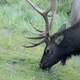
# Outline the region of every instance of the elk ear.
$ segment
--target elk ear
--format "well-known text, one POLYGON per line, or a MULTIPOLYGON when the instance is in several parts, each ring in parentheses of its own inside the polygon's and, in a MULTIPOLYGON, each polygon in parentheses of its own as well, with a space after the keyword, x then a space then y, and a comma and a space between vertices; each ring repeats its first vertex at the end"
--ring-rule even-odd
POLYGON ((55 39, 55 43, 58 45, 63 41, 64 37, 65 36, 61 35, 59 36, 55 39))
POLYGON ((62 32, 62 31, 66 30, 66 24, 63 24, 58 31, 58 32, 62 32))

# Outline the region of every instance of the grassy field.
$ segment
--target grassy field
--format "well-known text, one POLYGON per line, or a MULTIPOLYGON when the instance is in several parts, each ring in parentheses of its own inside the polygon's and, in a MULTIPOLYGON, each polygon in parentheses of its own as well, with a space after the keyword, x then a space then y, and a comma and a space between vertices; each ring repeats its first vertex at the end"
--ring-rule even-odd
MULTIPOLYGON (((0 0, 0 80, 80 80, 80 61, 79 57, 74 57, 70 60, 68 61, 66 66, 61 66, 63 65, 58 64, 53 67, 50 72, 44 71, 43 71, 39 68, 39 64, 41 57, 43 53, 44 47, 42 46, 46 46, 44 44, 36 48, 30 49, 26 49, 22 46, 28 44, 28 42, 26 38, 27 35, 31 36, 32 34, 34 37, 35 33, 34 35, 29 32, 31 31, 35 32, 35 31, 31 26, 29 23, 30 21, 39 28, 43 30, 44 30, 44 27, 40 27, 45 25, 41 17, 34 11, 32 9, 25 1, 26 0, 0 0)), ((57 30, 60 26, 62 23, 66 22, 67 18, 65 17, 67 16, 57 15, 55 21, 55 29, 52 31, 57 31, 57 30)), ((43 0, 45 1, 47 0, 43 0)))

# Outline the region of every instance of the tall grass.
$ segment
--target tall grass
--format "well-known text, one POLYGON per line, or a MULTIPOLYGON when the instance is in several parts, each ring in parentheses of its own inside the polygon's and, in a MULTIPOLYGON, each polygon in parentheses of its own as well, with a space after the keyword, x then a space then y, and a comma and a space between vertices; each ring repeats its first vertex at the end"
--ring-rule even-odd
MULTIPOLYGON (((26 49, 22 46, 24 45, 28 45, 29 43, 27 41, 26 36, 38 36, 35 34, 33 34, 29 31, 33 31, 35 33, 37 32, 32 28, 32 24, 31 26, 30 23, 31 21, 33 25, 34 26, 42 30, 46 29, 45 28, 44 25, 45 25, 43 20, 41 16, 33 10, 29 4, 24 0, 0 0, 0 80, 80 80, 80 64, 78 56, 75 60, 74 56, 71 61, 70 59, 65 67, 64 65, 64 69, 60 64, 55 65, 51 70, 50 72, 44 71, 43 71, 39 68, 39 64, 41 57, 42 56, 45 45, 44 44, 32 49, 26 49)), ((61 3, 60 3, 58 8, 57 15, 55 17, 54 25, 53 25, 54 27, 52 31, 56 32, 60 26, 61 25, 64 23, 67 23, 68 19, 68 15, 66 15, 67 10, 68 11, 70 6, 67 6, 63 5, 63 8, 61 3), (66 11, 66 7, 68 8, 66 11), (65 13, 63 13, 64 11, 65 13)), ((43 9, 47 9, 49 5, 48 0, 32 0, 34 3, 43 9)), ((66 2, 62 4, 67 4, 68 5, 67 1, 65 0, 66 2)))

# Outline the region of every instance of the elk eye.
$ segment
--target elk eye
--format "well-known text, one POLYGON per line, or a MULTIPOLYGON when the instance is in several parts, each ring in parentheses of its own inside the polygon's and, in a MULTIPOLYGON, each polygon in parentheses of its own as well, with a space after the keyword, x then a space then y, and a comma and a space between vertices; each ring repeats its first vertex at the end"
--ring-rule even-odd
POLYGON ((46 53, 49 53, 50 50, 48 49, 47 48, 46 53))

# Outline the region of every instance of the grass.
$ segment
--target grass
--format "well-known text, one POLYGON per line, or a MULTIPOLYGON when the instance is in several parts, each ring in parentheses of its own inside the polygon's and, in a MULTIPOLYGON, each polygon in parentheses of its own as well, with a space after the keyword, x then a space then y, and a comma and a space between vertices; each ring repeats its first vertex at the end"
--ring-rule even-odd
MULTIPOLYGON (((42 45, 36 48, 30 49, 26 49, 22 46, 28 44, 27 40, 26 40, 25 36, 29 35, 33 35, 29 33, 28 30, 32 30, 34 33, 34 31, 29 23, 29 21, 32 21, 33 24, 40 27, 37 28, 44 29, 44 28, 40 26, 44 26, 42 18, 34 11, 33 12, 31 8, 27 3, 27 6, 24 0, 19 1, 17 0, 6 0, 8 2, 6 3, 4 2, 5 0, 3 2, 4 3, 0 5, 0 80, 80 80, 80 66, 79 57, 74 57, 70 60, 68 61, 66 66, 62 66, 59 64, 55 65, 51 70, 50 72, 44 71, 43 71, 39 68, 39 64, 41 57, 43 53, 44 47, 42 47, 46 45, 42 45)), ((55 20, 55 24, 54 25, 56 26, 54 31, 57 31, 58 27, 64 22, 62 21, 66 22, 66 18, 63 16, 59 17, 61 16, 57 15, 57 20, 55 20), (60 18, 63 17, 62 19, 60 18), (57 22, 58 20, 58 24, 57 22)))

